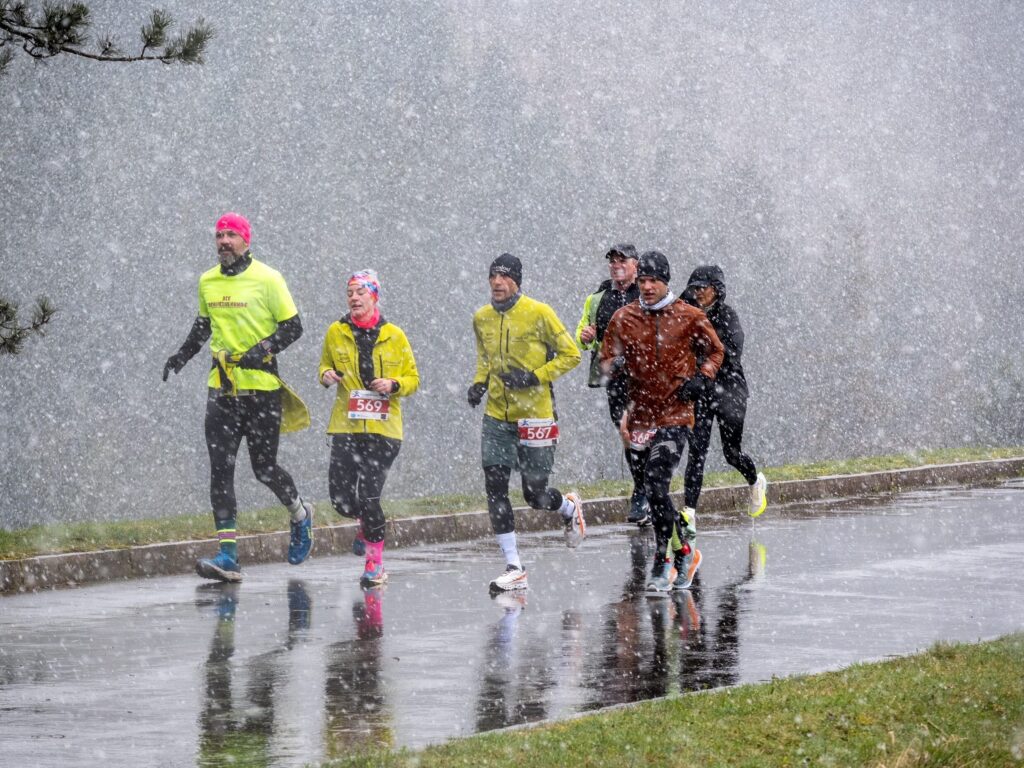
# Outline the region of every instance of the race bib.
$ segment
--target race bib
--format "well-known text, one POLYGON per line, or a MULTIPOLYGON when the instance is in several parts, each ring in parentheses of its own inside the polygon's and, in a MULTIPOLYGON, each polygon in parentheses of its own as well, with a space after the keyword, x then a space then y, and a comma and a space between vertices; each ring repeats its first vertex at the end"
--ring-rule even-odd
POLYGON ((559 428, 554 419, 518 419, 518 431, 520 444, 529 447, 546 447, 556 445, 559 434, 559 428))
POLYGON ((641 429, 639 430, 631 430, 629 434, 629 444, 631 450, 638 451, 642 451, 648 448, 651 440, 656 433, 657 429, 641 429))
POLYGON ((366 420, 379 420, 383 421, 388 419, 390 403, 389 397, 370 390, 352 390, 349 395, 348 410, 349 419, 366 420))

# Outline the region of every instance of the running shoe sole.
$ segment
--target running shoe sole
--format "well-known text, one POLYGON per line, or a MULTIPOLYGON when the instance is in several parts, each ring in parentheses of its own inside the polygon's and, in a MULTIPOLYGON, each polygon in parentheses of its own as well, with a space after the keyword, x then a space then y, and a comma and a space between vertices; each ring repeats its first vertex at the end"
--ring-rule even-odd
POLYGON ((360 580, 360 585, 364 590, 382 587, 388 582, 388 575, 385 571, 381 576, 375 579, 368 578, 364 575, 360 580))
POLYGON ((195 567, 196 572, 200 577, 229 583, 237 583, 242 581, 242 575, 240 571, 229 571, 219 568, 210 560, 198 560, 195 567))

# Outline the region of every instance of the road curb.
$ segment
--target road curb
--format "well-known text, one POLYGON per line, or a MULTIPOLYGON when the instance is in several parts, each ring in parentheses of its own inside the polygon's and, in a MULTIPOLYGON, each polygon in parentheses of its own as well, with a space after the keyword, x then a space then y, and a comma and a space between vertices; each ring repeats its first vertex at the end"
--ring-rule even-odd
MULTIPOLYGON (((48 555, 0 562, 0 595, 102 582, 191 573, 197 558, 215 553, 216 539, 167 543, 114 550, 48 555)), ((770 483, 768 493, 770 505, 775 505, 904 491, 917 488, 951 485, 976 485, 1024 476, 1024 457, 959 463, 770 483)), ((468 540, 490 536, 491 528, 486 511, 389 520, 386 538, 389 548, 468 540)), ((285 561, 288 541, 287 531, 238 537, 239 558, 245 565, 285 561)), ((744 508, 748 498, 747 485, 705 489, 701 497, 702 527, 715 527, 714 517, 702 517, 707 513, 717 513, 744 508)), ((356 526, 351 523, 315 528, 314 556, 328 556, 350 552, 356 526)), ((624 496, 586 500, 586 513, 588 525, 623 523, 629 502, 624 496)), ((516 508, 517 529, 522 532, 552 530, 561 524, 551 512, 516 508)), ((672 497, 681 504, 681 493, 672 497)))

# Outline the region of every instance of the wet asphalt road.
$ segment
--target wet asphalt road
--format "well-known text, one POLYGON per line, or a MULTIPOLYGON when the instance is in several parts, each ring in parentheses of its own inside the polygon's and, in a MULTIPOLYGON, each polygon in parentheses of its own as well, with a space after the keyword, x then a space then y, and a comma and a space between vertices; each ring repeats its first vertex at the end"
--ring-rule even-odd
POLYGON ((285 564, 247 568, 242 585, 203 584, 195 577, 172 577, 0 598, 0 753, 4 765, 61 766, 183 766, 220 764, 241 743, 252 765, 295 766, 346 754, 356 745, 416 746, 482 731, 685 691, 829 669, 924 649, 940 640, 974 641, 1024 629, 1024 481, 993 488, 937 490, 864 500, 773 508, 755 523, 740 514, 698 520, 704 562, 695 589, 660 599, 641 592, 651 553, 651 540, 625 525, 595 529, 579 551, 567 551, 557 533, 523 536, 521 546, 532 589, 523 596, 490 598, 486 585, 502 568, 492 540, 386 553, 391 580, 384 591, 364 592, 356 584, 362 564, 355 556, 315 559, 296 569, 285 564))

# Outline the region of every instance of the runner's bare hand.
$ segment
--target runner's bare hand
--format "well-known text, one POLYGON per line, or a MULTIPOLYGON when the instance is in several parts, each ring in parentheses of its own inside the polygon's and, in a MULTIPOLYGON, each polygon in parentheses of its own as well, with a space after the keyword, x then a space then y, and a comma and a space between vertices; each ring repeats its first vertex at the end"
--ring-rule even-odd
POLYGON ((394 392, 396 389, 395 384, 398 383, 391 379, 381 378, 373 380, 370 385, 370 389, 379 394, 388 395, 394 392))

